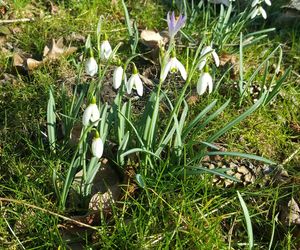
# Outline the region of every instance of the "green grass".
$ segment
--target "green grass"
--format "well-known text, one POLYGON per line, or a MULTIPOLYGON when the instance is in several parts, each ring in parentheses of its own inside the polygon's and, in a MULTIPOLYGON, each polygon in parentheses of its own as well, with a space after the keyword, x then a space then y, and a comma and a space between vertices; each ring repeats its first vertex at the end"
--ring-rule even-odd
MULTIPOLYGON (((284 166, 293 178, 288 182, 259 188, 255 185, 246 187, 220 188, 212 185, 212 176, 207 174, 188 176, 177 176, 173 173, 167 173, 159 168, 165 165, 167 169, 175 164, 171 161, 162 162, 155 172, 144 178, 146 187, 132 193, 127 193, 113 208, 111 217, 94 226, 98 229, 82 233, 84 246, 98 249, 231 249, 247 249, 248 239, 246 223, 236 191, 241 193, 249 211, 254 233, 254 249, 267 249, 270 243, 273 224, 276 225, 272 249, 295 249, 300 240, 295 237, 296 228, 286 226, 274 219, 280 207, 285 207, 291 196, 299 201, 299 170, 300 154, 292 155, 299 148, 300 134, 290 127, 291 122, 300 124, 299 116, 300 94, 299 76, 300 64, 297 55, 299 48, 299 31, 298 27, 274 33, 257 45, 253 45, 244 50, 244 61, 245 79, 249 77, 266 55, 280 43, 284 44, 282 72, 292 65, 292 72, 282 88, 274 103, 262 108, 237 125, 217 141, 229 151, 245 152, 260 155, 280 163, 293 156, 284 166)), ((63 168, 65 164, 64 160, 72 158, 62 145, 56 155, 50 152, 45 136, 48 89, 52 84, 57 92, 64 81, 70 90, 74 87, 76 70, 74 63, 84 51, 84 44, 76 41, 71 44, 78 47, 78 51, 69 57, 50 62, 28 75, 20 75, 13 73, 11 65, 11 53, 0 51, 0 80, 4 77, 4 72, 14 74, 13 81, 0 81, 0 198, 16 200, 14 201, 0 201, 0 235, 1 249, 22 249, 21 243, 26 249, 41 249, 66 248, 66 243, 60 234, 59 226, 65 222, 59 215, 73 217, 70 213, 60 211, 51 178, 53 168, 63 168)), ((121 1, 112 6, 109 1, 66 1, 57 5, 60 12, 47 18, 50 13, 48 7, 41 1, 36 3, 35 10, 43 10, 46 15, 36 22, 13 24, 9 28, 18 28, 22 30, 7 37, 8 41, 16 48, 33 55, 40 60, 45 45, 53 38, 66 37, 74 33, 82 35, 94 34, 99 16, 103 15, 105 19, 103 27, 113 45, 125 40, 125 45, 120 48, 120 58, 126 59, 130 54, 124 16, 121 1)), ((251 106, 253 100, 246 97, 240 108, 238 104, 238 95, 231 85, 237 80, 228 75, 220 93, 216 92, 209 96, 201 96, 194 106, 190 107, 191 117, 195 116, 214 99, 218 99, 217 109, 231 97, 231 102, 225 111, 206 128, 201 135, 195 138, 200 141, 208 137, 251 106)), ((154 29, 161 30, 166 28, 165 18, 168 6, 159 1, 128 1, 131 17, 137 21, 139 29, 154 29)), ((32 7, 29 1, 14 1, 10 6, 9 12, 16 12, 16 18, 26 17, 26 8, 32 7)), ((185 31, 189 34, 194 34, 203 28, 202 18, 198 18, 193 26, 185 31)), ((223 52, 234 53, 238 58, 238 47, 225 47, 223 52)), ((186 59, 185 46, 178 52, 180 60, 186 59)), ((176 97, 177 86, 164 86, 164 89, 174 91, 176 97)), ((195 79, 189 94, 193 94, 197 79, 195 79)), ((259 82, 262 77, 259 73, 255 80, 259 82)), ((186 45, 187 41, 182 38, 182 43, 186 45)), ((138 46, 138 51, 143 51, 142 47, 138 46)), ((147 61, 142 67, 149 66, 147 61)), ((271 62, 276 63, 277 57, 271 62)))

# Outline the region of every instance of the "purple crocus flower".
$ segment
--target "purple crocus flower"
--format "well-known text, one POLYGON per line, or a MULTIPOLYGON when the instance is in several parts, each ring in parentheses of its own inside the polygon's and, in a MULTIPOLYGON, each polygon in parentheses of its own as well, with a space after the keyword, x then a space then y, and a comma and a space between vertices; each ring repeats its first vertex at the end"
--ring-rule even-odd
POLYGON ((169 35, 172 39, 180 29, 184 26, 186 19, 186 17, 181 15, 181 13, 177 20, 176 21, 174 10, 171 15, 170 17, 170 12, 168 12, 167 16, 167 20, 169 32, 169 35))

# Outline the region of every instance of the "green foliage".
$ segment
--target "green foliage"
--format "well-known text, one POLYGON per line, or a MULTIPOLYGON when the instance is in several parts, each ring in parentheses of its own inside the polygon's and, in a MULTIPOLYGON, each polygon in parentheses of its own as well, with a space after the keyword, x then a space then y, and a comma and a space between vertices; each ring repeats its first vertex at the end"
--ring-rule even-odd
MULTIPOLYGON (((1 200, 0 237, 4 248, 65 248, 66 244, 57 227, 65 222, 58 215, 27 206, 30 204, 49 211, 68 214, 66 202, 75 175, 81 169, 86 168, 81 193, 87 198, 95 174, 102 163, 90 155, 90 138, 95 128, 105 142, 105 148, 116 145, 108 159, 121 169, 132 163, 137 164, 135 180, 140 189, 132 195, 129 191, 113 209, 111 222, 101 221, 92 237, 85 235, 84 246, 92 248, 114 248, 141 249, 145 248, 200 249, 212 249, 241 248, 240 243, 252 245, 255 238, 255 247, 274 249, 294 248, 297 241, 292 235, 292 228, 286 228, 280 239, 281 227, 277 220, 278 204, 285 204, 286 199, 299 191, 299 185, 295 183, 284 184, 278 187, 268 186, 258 189, 254 186, 223 189, 212 185, 212 178, 216 175, 238 182, 236 178, 226 174, 226 169, 208 169, 202 166, 200 159, 206 155, 248 158, 271 163, 268 158, 280 163, 292 156, 285 166, 297 179, 299 155, 292 155, 299 146, 299 135, 289 126, 291 122, 299 123, 299 80, 296 74, 299 68, 296 53, 298 47, 297 32, 289 33, 289 40, 284 40, 280 33, 269 33, 274 37, 266 38, 271 29, 258 31, 242 20, 237 8, 229 9, 194 1, 182 1, 181 12, 188 15, 189 21, 175 40, 182 45, 177 50, 177 56, 182 63, 186 57, 189 75, 184 85, 178 78, 170 77, 170 82, 159 83, 154 79, 149 96, 145 97, 147 104, 141 115, 135 102, 124 94, 125 88, 119 90, 113 103, 109 106, 99 100, 104 85, 112 79, 107 79, 116 61, 112 58, 105 64, 94 79, 84 77, 82 64, 79 60, 79 54, 84 51, 84 44, 72 41, 79 47, 78 53, 48 64, 26 76, 18 75, 11 81, 4 77, 4 73, 10 73, 10 56, 1 50, 0 73, 0 198, 14 198, 17 202, 1 200), (197 68, 202 48, 212 42, 217 52, 223 52, 239 56, 240 70, 236 78, 222 67, 211 67, 215 82, 219 81, 219 85, 212 94, 199 97, 194 105, 187 100, 192 94, 198 77, 197 68), (82 131, 81 138, 74 146, 71 139, 75 127, 82 121, 82 114, 94 94, 96 96, 101 118, 96 128, 89 127, 82 131), (254 102, 248 88, 257 83, 269 89, 268 93, 261 92, 258 101, 254 102), (240 79, 240 90, 234 90, 230 84, 240 79), (241 205, 247 222, 245 228, 241 222, 241 205), (243 194, 245 201, 236 199, 236 189, 243 194), (221 153, 219 145, 226 145, 226 151, 221 153), (24 224, 20 231, 17 220, 24 224), (253 230, 249 228, 250 213, 253 230), (73 73, 62 77, 68 70, 73 73), (234 234, 228 235, 230 228, 234 234)), ((66 1, 58 3, 59 13, 41 19, 37 22, 16 24, 23 30, 13 35, 9 42, 26 52, 41 55, 45 44, 53 38, 66 37, 73 32, 86 36, 90 35, 94 54, 98 55, 103 33, 107 33, 115 54, 124 64, 124 69, 131 73, 131 61, 136 64, 141 74, 150 64, 142 60, 139 54, 132 56, 126 39, 131 36, 127 32, 123 4, 111 5, 110 1, 66 1)), ((127 1, 127 8, 137 27, 161 29, 167 27, 164 20, 167 9, 161 8, 161 2, 143 1, 138 3, 127 1)), ((10 6, 12 12, 16 8, 16 18, 23 17, 28 1, 19 1, 10 6)), ((42 2, 38 3, 48 16, 48 10, 42 2)), ((134 37, 136 51, 142 52, 134 37)))

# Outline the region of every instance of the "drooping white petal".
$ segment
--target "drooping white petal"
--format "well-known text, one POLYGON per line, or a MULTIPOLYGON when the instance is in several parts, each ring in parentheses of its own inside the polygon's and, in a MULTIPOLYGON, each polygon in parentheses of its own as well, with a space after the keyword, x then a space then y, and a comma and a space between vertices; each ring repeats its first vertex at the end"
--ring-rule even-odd
POLYGON ((261 0, 254 0, 251 5, 251 7, 255 7, 259 2, 261 0))
POLYGON ((100 51, 100 55, 101 59, 105 60, 109 60, 108 59, 110 56, 112 52, 112 49, 110 43, 106 40, 101 44, 100 51))
POLYGON ((97 126, 100 118, 100 113, 96 104, 91 103, 85 110, 83 114, 82 122, 84 126, 88 126, 90 122, 95 123, 94 125, 97 126))
POLYGON ((259 11, 263 18, 266 19, 267 17, 266 11, 260 6, 258 7, 259 9, 259 11))
POLYGON ((197 92, 199 95, 203 95, 205 92, 207 87, 207 83, 202 80, 202 76, 200 76, 200 77, 197 84, 197 92))
POLYGON ((215 64, 218 68, 220 64, 220 62, 219 58, 216 52, 215 51, 214 49, 212 52, 213 59, 214 57, 215 64))
POLYGON ((143 94, 143 85, 141 80, 137 72, 136 74, 134 74, 129 78, 128 82, 124 81, 126 82, 127 92, 129 94, 131 94, 132 88, 135 88, 139 96, 142 96, 143 94))
POLYGON ((206 72, 202 73, 198 81, 197 86, 197 92, 199 95, 203 95, 208 87, 209 89, 209 93, 211 93, 212 92, 213 84, 212 78, 210 74, 206 72))
POLYGON ((175 59, 174 62, 174 67, 176 67, 180 72, 183 79, 186 80, 187 76, 187 72, 186 72, 185 68, 182 63, 175 58, 173 59, 175 59))
POLYGON ((201 70, 202 70, 206 64, 207 60, 208 59, 205 58, 201 59, 200 64, 199 62, 198 69, 201 70))
POLYGON ((255 18, 257 16, 258 12, 258 8, 256 8, 252 11, 251 15, 251 19, 255 18))
POLYGON ((132 75, 131 76, 127 82, 126 80, 126 86, 128 95, 129 93, 130 95, 134 84, 134 74, 132 75))
POLYGON ((96 61, 93 57, 91 57, 86 61, 85 66, 85 72, 90 76, 94 76, 98 71, 98 65, 96 61))
POLYGON ((90 119, 91 117, 92 109, 89 105, 85 110, 83 114, 82 122, 84 126, 88 126, 89 124, 90 119))
POLYGON ((139 96, 142 96, 143 94, 143 85, 141 80, 138 74, 137 73, 134 80, 134 84, 137 92, 139 96))
POLYGON ((92 123, 96 123, 93 125, 97 126, 100 118, 100 113, 98 108, 96 104, 89 104, 92 105, 92 111, 90 120, 92 123))
POLYGON ((210 75, 209 76, 207 80, 207 82, 209 94, 212 93, 213 89, 213 82, 212 78, 209 73, 206 73, 210 75))
POLYGON ((161 74, 161 79, 159 79, 163 82, 166 78, 169 72, 172 65, 172 61, 170 59, 169 61, 164 68, 162 73, 161 74))
POLYGON ((92 153, 94 157, 101 158, 103 154, 103 148, 104 148, 103 144, 102 139, 98 137, 99 138, 94 138, 92 144, 92 153))
POLYGON ((208 46, 204 47, 201 51, 201 55, 200 53, 201 56, 206 55, 207 55, 212 51, 213 51, 212 47, 211 46, 208 46))
POLYGON ((161 81, 164 81, 166 78, 169 72, 173 73, 179 70, 181 75, 184 80, 186 80, 187 76, 187 73, 183 65, 176 57, 172 57, 168 62, 164 69, 161 75, 161 81))
POLYGON ((123 69, 120 65, 119 67, 116 67, 113 74, 113 86, 116 90, 117 89, 121 86, 123 73, 123 69))
POLYGON ((271 1, 269 0, 265 0, 265 3, 270 6, 271 6, 271 1))
POLYGON ((207 59, 210 53, 212 54, 214 60, 217 67, 219 66, 220 62, 219 58, 217 54, 214 49, 210 46, 207 46, 203 48, 200 54, 200 56, 201 58, 198 66, 199 70, 202 70, 206 64, 207 63, 207 59))

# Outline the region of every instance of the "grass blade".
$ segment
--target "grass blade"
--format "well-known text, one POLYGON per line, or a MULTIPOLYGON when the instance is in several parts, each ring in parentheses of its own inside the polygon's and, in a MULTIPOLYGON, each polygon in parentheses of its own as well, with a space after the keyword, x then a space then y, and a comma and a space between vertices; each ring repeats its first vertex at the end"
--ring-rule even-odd
POLYGON ((227 107, 230 102, 230 99, 225 103, 217 110, 212 114, 199 126, 197 128, 194 132, 193 134, 196 135, 198 135, 199 131, 207 126, 210 122, 211 121, 215 118, 221 113, 222 113, 225 108, 227 107))
POLYGON ((211 143, 217 139, 225 133, 235 125, 244 119, 251 114, 257 109, 259 108, 264 101, 266 97, 266 92, 265 92, 256 103, 252 106, 245 112, 235 119, 227 124, 226 126, 218 131, 213 135, 205 141, 211 143))
POLYGON ((216 105, 217 101, 218 100, 214 100, 214 101, 207 106, 206 106, 204 110, 203 110, 191 121, 187 127, 187 128, 184 129, 182 135, 183 141, 185 138, 194 126, 196 126, 200 119, 203 117, 216 105))
POLYGON ((187 167, 187 169, 191 170, 186 173, 191 175, 194 174, 200 174, 204 172, 220 176, 231 180, 237 182, 241 182, 240 180, 233 176, 226 174, 225 172, 229 170, 228 168, 213 169, 205 168, 207 167, 197 166, 191 166, 187 167))
POLYGON ((144 153, 149 154, 157 158, 161 161, 162 161, 161 158, 154 153, 148 150, 140 148, 135 148, 131 149, 127 151, 120 155, 120 157, 124 157, 131 154, 139 152, 143 152, 144 153))
POLYGON ((246 223, 247 230, 249 242, 249 248, 250 250, 253 249, 254 243, 253 232, 252 227, 251 220, 248 209, 247 208, 246 204, 243 199, 238 190, 237 193, 240 203, 242 207, 246 223))
POLYGON ((55 102, 52 88, 50 88, 49 93, 49 98, 47 106, 47 127, 50 150, 55 153, 55 151, 56 145, 55 147, 56 139, 56 121, 55 106, 55 102))
POLYGON ((263 162, 269 164, 273 165, 276 164, 276 163, 266 158, 251 154, 236 152, 226 152, 218 151, 214 151, 212 152, 207 152, 206 155, 211 156, 217 155, 224 156, 233 156, 238 157, 251 159, 263 162))

